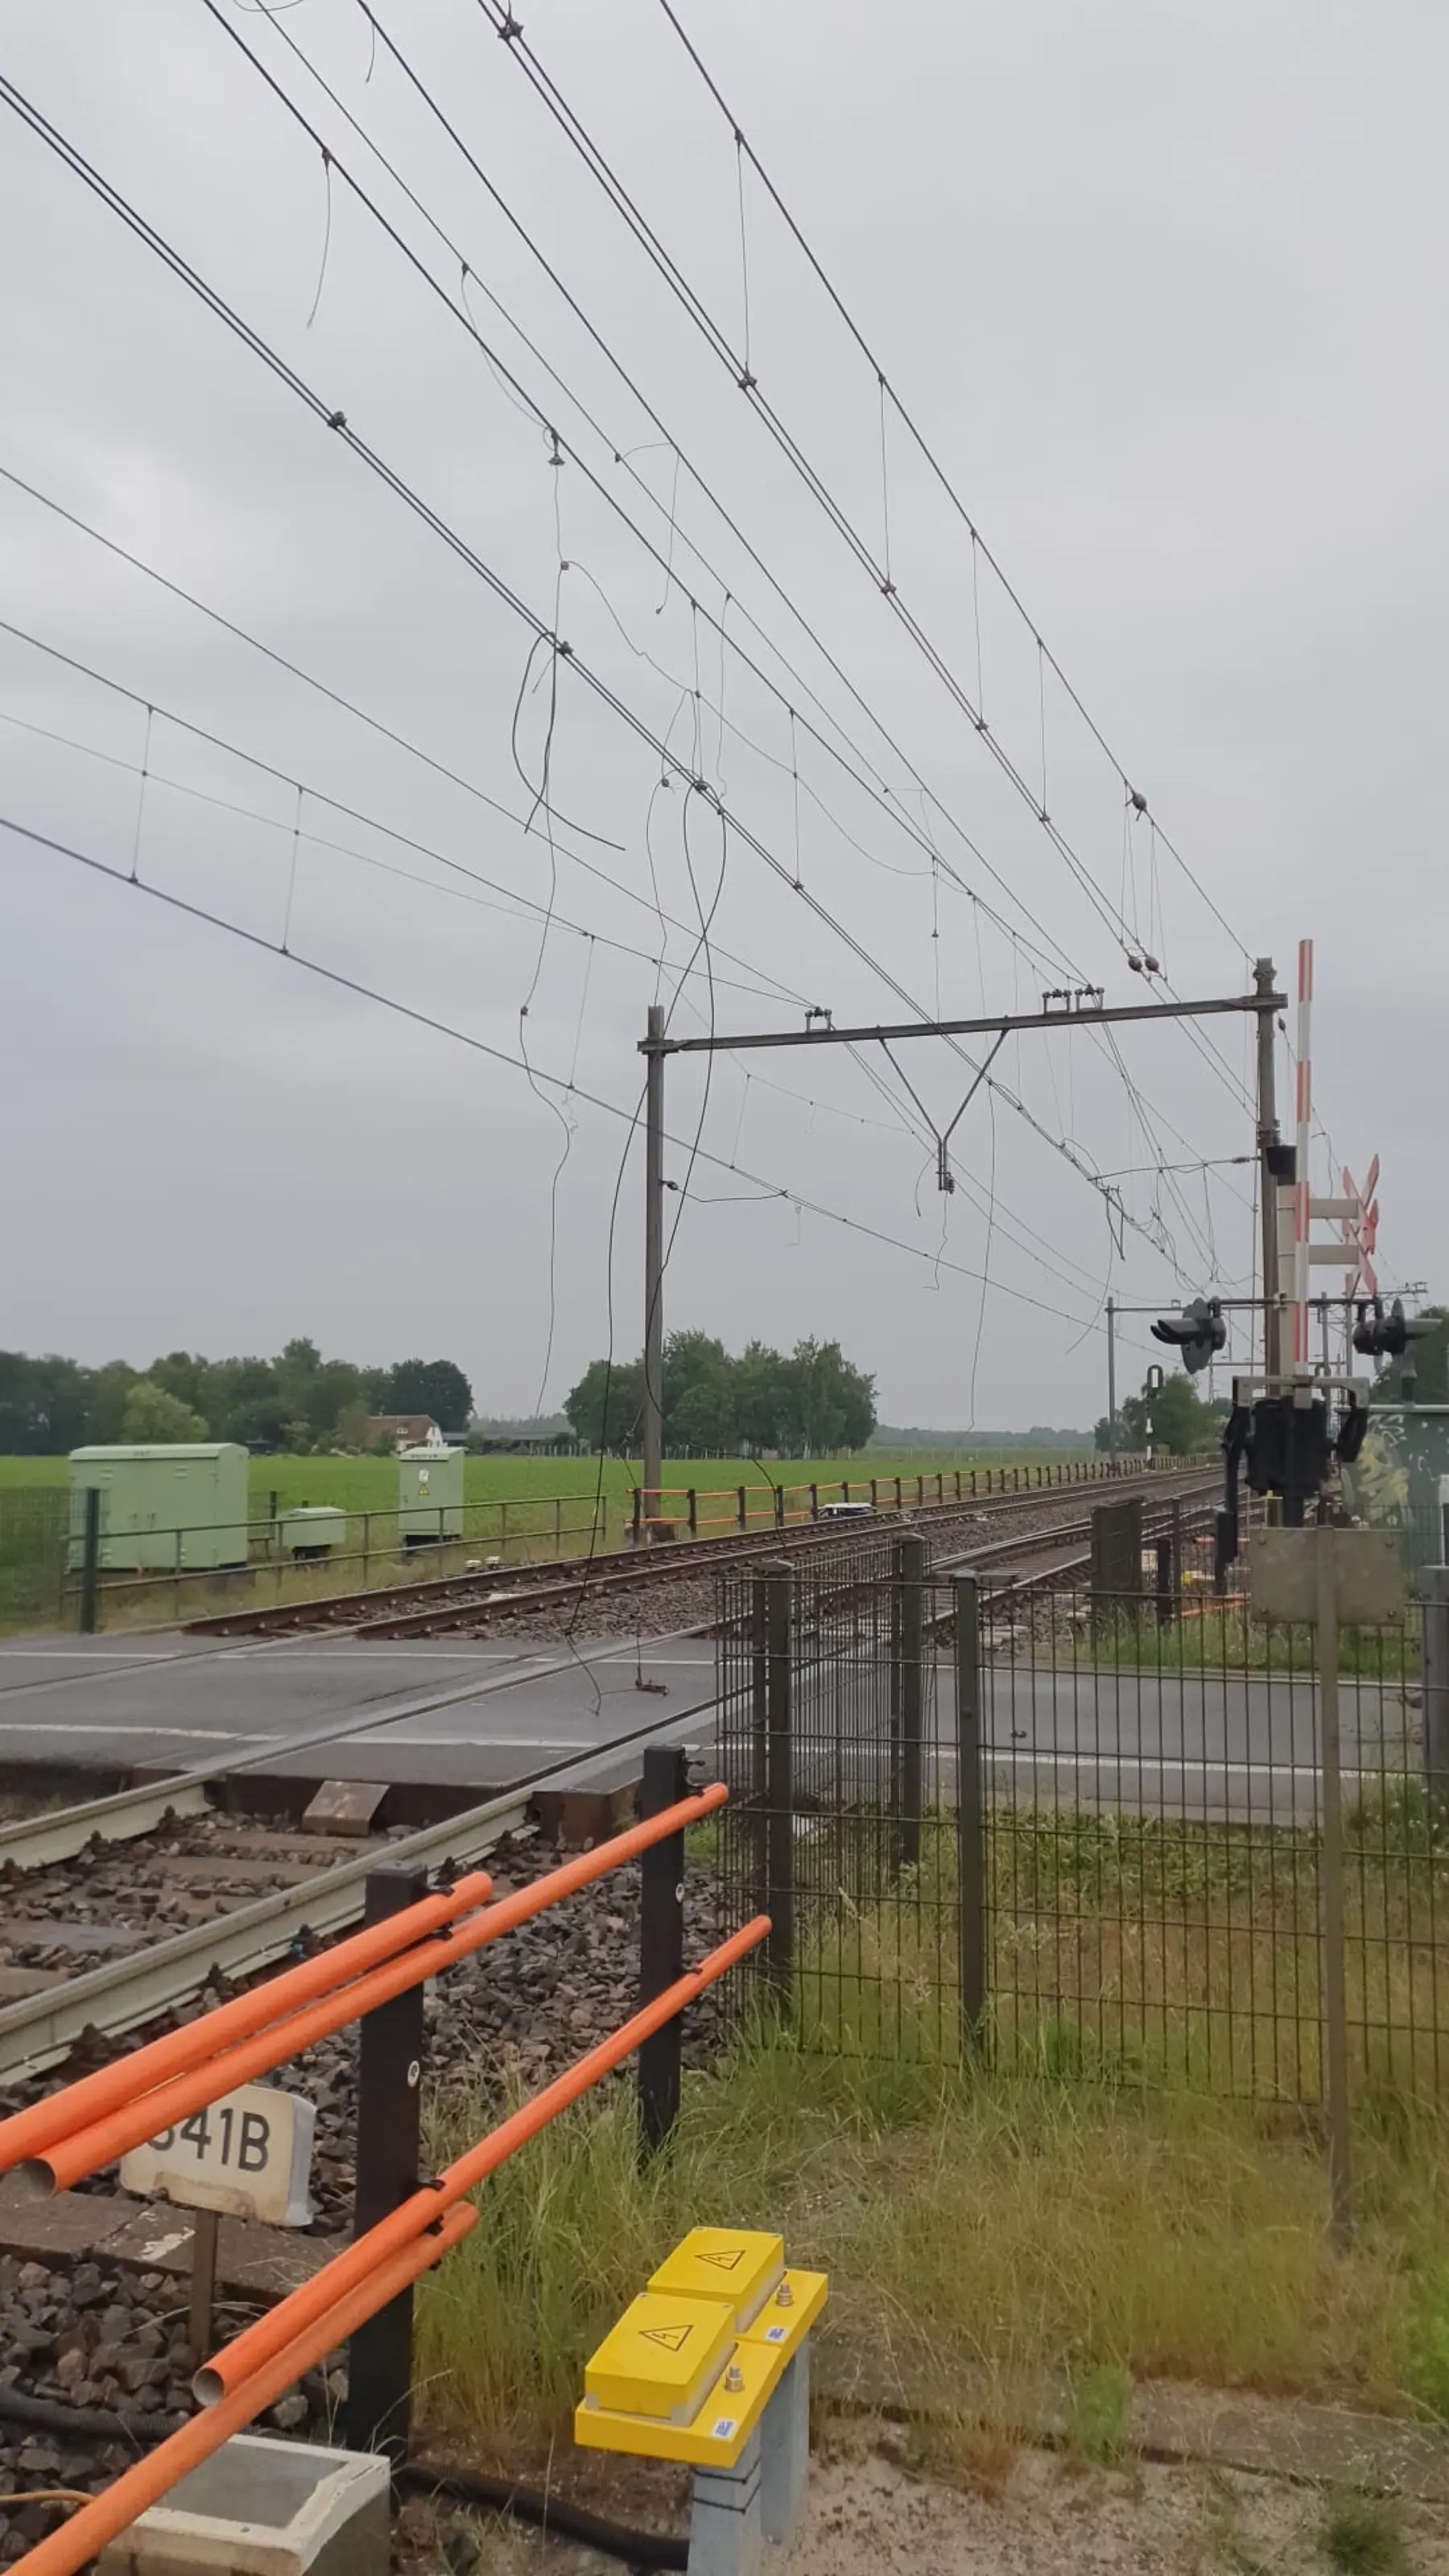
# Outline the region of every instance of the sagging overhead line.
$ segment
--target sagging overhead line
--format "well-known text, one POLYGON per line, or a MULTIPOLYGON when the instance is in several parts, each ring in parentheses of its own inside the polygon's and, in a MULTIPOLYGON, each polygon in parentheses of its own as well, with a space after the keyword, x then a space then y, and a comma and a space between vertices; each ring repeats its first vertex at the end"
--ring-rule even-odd
MULTIPOLYGON (((2 72, 0 97, 54 154, 293 395, 317 422, 343 443, 540 641, 548 646, 684 788, 704 795, 726 826, 875 975, 928 1026, 929 1016, 908 990, 766 843, 731 811, 713 788, 526 602, 466 538, 352 427, 344 411, 334 407, 248 322, 2 72)), ((1017 1115, 1095 1189, 1099 1186, 1094 1172, 1065 1138, 1054 1136, 1004 1084, 1001 1095, 1017 1115)), ((1159 1219, 1157 1231, 1135 1219, 1126 1220, 1180 1267, 1159 1219)))

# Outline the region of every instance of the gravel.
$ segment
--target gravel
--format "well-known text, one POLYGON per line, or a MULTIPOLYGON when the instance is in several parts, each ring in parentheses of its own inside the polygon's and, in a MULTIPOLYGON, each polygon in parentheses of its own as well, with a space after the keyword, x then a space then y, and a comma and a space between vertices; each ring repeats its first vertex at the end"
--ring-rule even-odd
MULTIPOLYGON (((636 1863, 579 1893, 453 1969, 425 1993, 425 2082, 434 2094, 464 2092, 479 2103, 479 2126, 512 2085, 532 2092, 617 2024, 629 2009, 637 1981, 640 1873, 636 1863)), ((143 2413, 179 2426, 192 2412, 184 2279, 90 2261, 49 2263, 0 2255, 0 2386, 79 2410, 100 2408, 143 2413)), ((319 2105, 312 2193, 318 2238, 337 2237, 351 2225, 358 2033, 354 2027, 304 2053, 281 2073, 319 2105)), ((0 2493, 55 2486, 98 2492, 128 2463, 136 2447, 0 2424, 0 2493)), ((336 2368, 328 2379, 315 2371, 264 2419, 269 2429, 321 2439, 345 2389, 345 2375, 336 2368)), ((719 1938, 717 1898, 711 1871, 687 1869, 686 1956, 692 1964, 719 1938)), ((8 2565, 65 2516, 64 2506, 35 2503, 0 2510, 0 2567, 8 2565)), ((490 1863, 499 1895, 529 1881, 544 1863, 536 1848, 503 1846, 490 1863)), ((685 2062, 707 2061, 718 2031, 713 1998, 706 1997, 686 2022, 685 2062)), ((226 2302, 218 2321, 233 2333, 257 2310, 258 2302, 226 2302)), ((7 2092, 5 2109, 52 2089, 51 2076, 7 2092)), ((100 2193, 113 2187, 108 2173, 82 2187, 100 2193)), ((222 1999, 213 1992, 191 2009, 222 1999)))

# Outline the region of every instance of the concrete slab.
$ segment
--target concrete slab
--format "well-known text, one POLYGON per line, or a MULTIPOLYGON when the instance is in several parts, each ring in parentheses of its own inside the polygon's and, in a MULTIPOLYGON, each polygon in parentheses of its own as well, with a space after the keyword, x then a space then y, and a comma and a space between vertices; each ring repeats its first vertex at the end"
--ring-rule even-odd
MULTIPOLYGON (((192 2213, 122 2193, 62 2192, 42 2201, 28 2197, 14 2174, 0 2180, 0 2250, 47 2262, 67 2262, 90 2257, 129 2268, 189 2277, 195 2221, 192 2213)), ((315 2241, 300 2232, 224 2217, 218 2233, 217 2286, 246 2296, 275 2298, 297 2287, 338 2250, 338 2237, 315 2241)))
POLYGON ((101 2552, 96 2576, 387 2576, 390 2553, 390 2471, 386 2457, 296 2443, 245 2433, 234 2436, 101 2552))

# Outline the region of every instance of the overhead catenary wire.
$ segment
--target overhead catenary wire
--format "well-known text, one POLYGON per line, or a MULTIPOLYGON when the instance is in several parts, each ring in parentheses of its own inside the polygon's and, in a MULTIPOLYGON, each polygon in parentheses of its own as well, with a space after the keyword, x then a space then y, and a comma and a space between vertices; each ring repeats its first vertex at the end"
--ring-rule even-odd
MULTIPOLYGON (((529 392, 498 350, 486 343, 465 301, 459 301, 441 284, 365 190, 353 172, 333 152, 330 162, 357 200, 454 319, 472 336, 501 387, 517 407, 523 408, 582 471, 596 494, 652 557, 668 582, 678 577, 673 573, 672 556, 677 527, 675 511, 670 509, 668 549, 664 553, 631 517, 582 455, 557 429, 545 408, 529 392)), ((447 248, 464 277, 472 277, 494 301, 530 352, 574 403, 591 428, 621 464, 628 462, 599 424, 566 385, 465 258, 458 245, 332 89, 287 29, 278 29, 278 34, 447 248)), ((838 764, 873 801, 884 807, 892 824, 906 832, 925 851, 931 846, 881 781, 874 785, 862 777, 853 757, 831 741, 803 716, 799 717, 823 753, 838 764)), ((321 149, 322 138, 300 107, 263 64, 240 31, 227 20, 217 0, 201 0, 203 4, 312 143, 321 149)), ((953 823, 964 843, 1063 965, 1076 975, 1082 972, 978 844, 953 823)), ((723 616, 716 618, 691 592, 687 594, 693 617, 704 616, 720 641, 722 652, 727 644, 753 676, 790 713, 793 725, 796 711, 787 694, 733 638, 727 636, 723 616)), ((953 870, 962 891, 983 906, 1002 934, 1012 939, 1021 937, 953 870)), ((691 550, 724 593, 723 580, 692 545, 691 550)), ((656 508, 659 504, 641 478, 634 478, 656 508)), ((819 704, 802 681, 803 693, 819 704)), ((835 720, 820 710, 832 726, 835 720)), ((771 641, 768 649, 779 653, 771 641)), ((676 446, 676 462, 682 453, 676 446)))
MULTIPOLYGON (((699 49, 682 24, 672 0, 658 0, 661 9, 733 134, 737 152, 747 158, 790 234, 876 379, 884 406, 887 399, 927 467, 969 533, 974 563, 978 555, 985 558, 1007 599, 1032 636, 1044 666, 1048 665, 1130 798, 1129 773, 1047 643, 934 450, 883 365, 722 94, 699 49)), ((1246 945, 1143 799, 1142 810, 1148 811, 1159 839, 1190 884, 1236 946, 1246 954, 1246 945)), ((977 647, 980 652, 978 615, 977 647)))
MULTIPOLYGON (((683 782, 697 784, 687 765, 628 703, 562 640, 460 533, 351 426, 344 412, 331 406, 190 264, 1 72, 0 97, 41 140, 289 391, 542 641, 558 646, 561 658, 600 701, 683 782)), ((788 868, 752 829, 711 793, 711 800, 744 846, 757 856, 858 959, 924 1021, 926 1010, 810 888, 796 884, 788 868)), ((1001 1095, 1057 1151, 1095 1186, 1091 1170, 1065 1139, 1053 1137, 1004 1084, 1001 1095)), ((1136 1228, 1163 1249, 1161 1233, 1140 1225, 1136 1228)), ((958 1045, 955 1049, 975 1071, 973 1061, 958 1045)))
MULTIPOLYGON (((1020 894, 1001 878, 983 851, 923 776, 883 721, 878 704, 857 688, 816 626, 809 619, 658 412, 510 205, 366 0, 357 0, 372 29, 426 108, 603 357, 660 435, 658 443, 673 450, 676 491, 679 470, 683 470, 801 630, 804 636, 846 690, 854 705, 978 863, 988 869, 1042 936, 1057 944, 1021 902, 1020 894)), ((671 573, 675 534, 724 591, 724 596, 786 672, 797 696, 806 699, 859 760, 866 759, 855 736, 844 734, 838 721, 746 606, 725 585, 701 551, 678 526, 673 498, 668 512, 669 542, 666 564, 671 573)), ((276 29, 330 101, 454 256, 459 256, 449 234, 313 64, 288 29, 276 29)), ((628 473, 653 508, 664 507, 632 465, 632 450, 613 442, 575 391, 571 389, 492 289, 484 287, 494 305, 567 400, 609 448, 615 463, 628 473)), ((881 794, 889 800, 892 820, 911 830, 902 805, 880 771, 865 760, 881 794)), ((951 870, 955 882, 977 903, 982 900, 951 870)), ((718 626, 722 649, 725 640, 723 611, 718 626)), ((1075 974, 1081 972, 1069 958, 1064 960, 1075 974)), ((839 746, 826 746, 839 758, 839 746)))
MULTIPOLYGON (((1129 955, 1131 935, 1106 894, 1034 790, 1020 766, 987 723, 984 714, 887 577, 868 540, 863 537, 739 358, 728 336, 708 310, 531 47, 503 0, 477 0, 477 5, 507 42, 506 48, 721 364, 727 369, 806 486, 964 714, 1014 789, 1028 805, 1116 945, 1129 955)), ((1187 1020, 1182 1024, 1190 1044, 1231 1092, 1240 1089, 1234 1069, 1211 1039, 1187 1020)), ((1165 975, 1164 988, 1178 998, 1165 975)))
MULTIPOLYGON (((277 942, 173 891, 130 877, 109 863, 9 814, 0 813, 0 831, 6 831, 123 889, 240 941, 253 951, 269 955, 358 999, 386 1010, 484 1058, 522 1073, 528 1070, 521 1057, 395 995, 293 949, 283 951, 277 942)), ((770 1198, 934 1267, 938 1258, 932 1251, 817 1201, 793 1186, 781 1184, 731 1161, 700 1144, 695 1159, 733 1174, 770 1198)), ((534 1079, 628 1125, 632 1137, 641 1115, 566 1078, 534 1065, 534 1079)), ((1084 1318, 1010 1283, 988 1280, 990 1286, 1007 1289, 1016 1301, 1078 1327, 1084 1318)), ((943 1266, 979 1283, 985 1274, 966 1264, 948 1260, 943 1266)), ((678 1150, 690 1150, 689 1141, 666 1132, 666 1141, 678 1150)))
MULTIPOLYGON (((149 714, 284 785, 474 884, 492 890, 512 918, 542 917, 548 908, 522 891, 344 801, 209 728, 198 725, 172 709, 142 699, 140 692, 1 617, 0 629, 93 682, 136 704, 146 703, 149 714)), ((294 828, 279 819, 183 780, 163 775, 152 765, 144 773, 147 781, 280 831, 294 828)), ((0 719, 70 750, 135 774, 135 763, 10 711, 0 709, 0 719)), ((564 915, 552 908, 553 926, 649 966, 660 963, 656 954, 564 915)), ((373 855, 311 830, 302 837, 331 852, 419 886, 430 887, 430 880, 399 869, 373 855)), ((804 1009, 806 997, 779 983, 742 981, 717 975, 716 982, 758 998, 787 1000, 804 1009)), ((718 953, 749 971, 749 962, 721 949, 718 953)), ((689 926, 662 915, 674 927, 685 931, 689 926)))

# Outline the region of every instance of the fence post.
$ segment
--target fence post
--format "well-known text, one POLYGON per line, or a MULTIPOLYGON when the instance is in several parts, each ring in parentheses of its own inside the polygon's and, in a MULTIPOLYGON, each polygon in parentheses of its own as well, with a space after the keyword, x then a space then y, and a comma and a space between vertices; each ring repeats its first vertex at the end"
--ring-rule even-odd
POLYGON ((1176 1609, 1174 1570, 1174 1543, 1171 1535, 1158 1536, 1155 1542, 1156 1613, 1159 1626, 1166 1626, 1172 1623, 1176 1609))
POLYGON ((747 1498, 746 1486, 742 1485, 737 1490, 738 1512, 738 1526, 743 1531, 748 1527, 747 1498))
POLYGON ((1423 1634, 1422 1681, 1423 1762, 1430 1794, 1442 1797, 1449 1791, 1449 1565, 1427 1565, 1420 1570, 1419 1581, 1422 1600, 1423 1634))
POLYGON ((691 1537, 697 1536, 697 1489, 689 1488, 686 1495, 687 1507, 687 1526, 691 1537))
POLYGON ((920 1860, 923 1795, 923 1743, 925 1542, 917 1535, 896 1540, 894 1570, 899 1600, 899 1618, 893 1625, 899 1641, 900 1672, 901 1784, 902 1820, 901 1855, 904 1865, 916 1865, 920 1860))
POLYGON ((794 1969, 794 1855, 792 1701, 792 1572, 788 1564, 773 1568, 765 1579, 764 1663, 765 1701, 766 1908, 773 1924, 764 1946, 765 1971, 780 2003, 789 2001, 794 1969))
POLYGON ((982 1760, 981 1687, 978 1578, 968 1575, 954 1578, 954 1652, 956 1712, 958 1932, 962 2057, 977 2049, 983 2040, 987 1999, 987 1888, 982 1760))
POLYGON ((98 1627, 100 1544, 101 1490, 97 1485, 85 1488, 81 1575, 78 1622, 81 1634, 94 1634, 98 1627))
POLYGON ((954 1499, 959 1503, 962 1498, 962 1478, 961 1471, 957 1469, 954 1475, 954 1499))
POLYGON ((562 1527, 561 1525, 562 1497, 555 1496, 554 1501, 554 1538, 556 1559, 561 1553, 562 1527))
POLYGON ((878 1508, 878 1479, 873 1476, 870 1480, 870 1498, 872 1509, 878 1508))
POLYGON ((1331 2235, 1336 2251, 1346 2251, 1352 2234, 1350 2165, 1344 1891, 1338 1672, 1338 1598, 1331 1528, 1315 1531, 1317 1567, 1317 1636, 1322 1825, 1321 1921, 1331 2235))
POLYGON ((362 1515, 362 1585, 364 1589, 368 1587, 370 1576, 370 1533, 371 1515, 370 1511, 364 1511, 362 1515))
MULTIPOLYGON (((419 2187, 421 2070, 424 2041, 424 1986, 420 1984, 361 2017, 359 2040, 354 2233, 359 2236, 389 2215, 419 2187)), ((411 2422, 413 2293, 410 2286, 353 2333, 349 2353, 349 2388, 343 2416, 343 2439, 347 2448, 380 2450, 397 2459, 406 2452, 411 2422)), ((418 1902, 426 1894, 427 1874, 421 1868, 383 1864, 368 1873, 364 1922, 376 1923, 418 1902)))
POLYGON ((774 1515, 776 1527, 783 1528, 785 1521, 785 1505, 784 1488, 778 1484, 773 1487, 774 1497, 774 1515))
POLYGON ((639 1486, 633 1488, 631 1540, 635 1547, 639 1546, 641 1535, 642 1492, 639 1486))
MULTIPOLYGON (((683 1975, 685 1838, 682 1829, 644 1852, 641 1861, 639 2008, 650 2003, 683 1975)), ((681 2102, 682 2018, 678 2015, 642 2042, 637 2063, 641 2154, 646 2157, 658 2148, 674 2127, 681 2102)), ((651 1745, 643 1751, 641 1818, 647 1820, 675 1805, 688 1795, 688 1758, 684 1747, 651 1745)))
POLYGON ((894 1479, 895 1499, 895 1509, 899 1512, 902 1507, 902 1480, 898 1474, 894 1479))
POLYGON ((813 1482, 808 1487, 810 1502, 810 1517, 812 1521, 818 1520, 819 1514, 818 1491, 818 1485, 813 1482))

